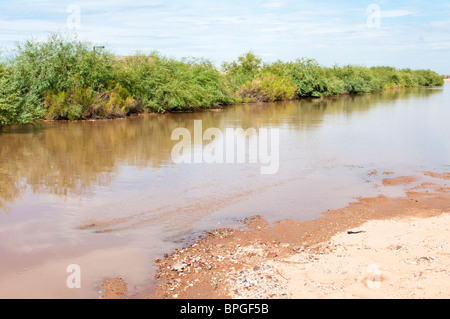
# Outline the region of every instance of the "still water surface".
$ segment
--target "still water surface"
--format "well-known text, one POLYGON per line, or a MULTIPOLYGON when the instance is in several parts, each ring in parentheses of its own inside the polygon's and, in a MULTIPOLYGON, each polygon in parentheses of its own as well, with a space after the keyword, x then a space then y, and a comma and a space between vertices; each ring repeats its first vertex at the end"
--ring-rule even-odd
POLYGON ((390 171, 400 175, 429 170, 450 170, 450 83, 440 88, 421 88, 394 90, 376 94, 274 103, 230 106, 223 110, 208 110, 192 113, 139 116, 116 120, 86 122, 54 123, 0 129, 0 298, 98 298, 103 278, 120 276, 128 282, 130 294, 140 298, 151 290, 155 268, 154 259, 197 238, 203 231, 219 227, 240 227, 239 220, 255 214, 263 215, 271 222, 282 219, 308 220, 317 217, 328 209, 343 207, 360 196, 402 195, 401 188, 381 186, 382 172, 390 171), (202 120, 203 130, 214 127, 225 132, 226 128, 279 128, 279 172, 271 175, 260 175, 261 164, 175 164, 171 158, 171 149, 178 141, 171 141, 172 130, 181 126, 193 132, 194 120, 202 120), (68 289, 66 266, 77 263, 81 270, 81 288, 68 289))

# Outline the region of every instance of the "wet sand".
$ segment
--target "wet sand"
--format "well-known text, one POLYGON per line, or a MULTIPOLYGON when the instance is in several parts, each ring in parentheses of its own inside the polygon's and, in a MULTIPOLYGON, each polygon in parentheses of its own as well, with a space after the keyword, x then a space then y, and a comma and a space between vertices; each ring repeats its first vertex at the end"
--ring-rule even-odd
MULTIPOLYGON (((346 207, 325 212, 319 219, 307 221, 283 220, 270 225, 259 215, 241 221, 246 226, 241 229, 217 229, 207 233, 190 247, 175 250, 162 260, 155 260, 160 265, 157 277, 159 281, 155 294, 147 298, 184 298, 189 299, 244 298, 448 298, 449 284, 450 246, 448 239, 450 224, 450 188, 448 182, 450 173, 423 172, 417 176, 407 176, 400 178, 384 178, 383 184, 389 186, 405 185, 405 196, 394 198, 382 196, 362 198, 346 207), (421 181, 425 177, 431 177, 433 181, 421 181), (412 181, 419 182, 419 186, 411 186, 412 181)), ((110 298, 107 292, 103 298, 110 298)))

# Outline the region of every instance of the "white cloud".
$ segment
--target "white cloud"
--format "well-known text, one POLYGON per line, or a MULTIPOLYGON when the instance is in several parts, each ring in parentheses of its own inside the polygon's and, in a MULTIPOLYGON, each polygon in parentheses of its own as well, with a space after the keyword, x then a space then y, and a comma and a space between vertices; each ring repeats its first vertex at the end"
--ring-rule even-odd
POLYGON ((269 1, 271 2, 267 2, 263 4, 262 3, 262 7, 268 9, 276 9, 281 7, 282 5, 282 3, 278 1, 269 1))
POLYGON ((414 15, 414 12, 407 10, 380 10, 381 18, 394 18, 408 16, 414 15))

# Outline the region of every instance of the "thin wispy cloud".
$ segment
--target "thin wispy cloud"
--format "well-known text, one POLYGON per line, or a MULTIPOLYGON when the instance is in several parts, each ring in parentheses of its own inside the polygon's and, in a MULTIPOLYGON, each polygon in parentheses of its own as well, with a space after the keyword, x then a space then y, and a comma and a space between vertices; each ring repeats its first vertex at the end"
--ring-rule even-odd
POLYGON ((272 1, 264 3, 263 2, 262 7, 268 9, 273 9, 280 8, 282 5, 282 3, 278 1, 272 1))
POLYGON ((380 14, 381 18, 393 18, 409 16, 414 15, 415 13, 411 11, 407 10, 389 10, 385 11, 380 11, 380 14))
POLYGON ((292 60, 303 57, 315 58, 320 63, 326 65, 340 64, 391 65, 398 67, 429 68, 441 73, 450 73, 448 63, 443 64, 450 48, 450 35, 447 30, 450 23, 450 7, 447 1, 436 1, 432 3, 425 1, 382 1, 377 4, 370 1, 347 1, 339 3, 332 1, 258 0, 248 1, 226 0, 208 1, 204 0, 186 1, 135 1, 131 2, 115 0, 107 1, 0 1, 0 48, 11 49, 16 41, 23 41, 33 36, 39 39, 44 38, 48 33, 67 30, 76 33, 78 37, 96 44, 104 44, 114 53, 120 55, 134 54, 137 50, 146 53, 157 50, 164 54, 178 58, 190 56, 207 58, 217 64, 235 59, 239 55, 250 50, 269 60, 292 60), (67 22, 73 12, 67 10, 72 5, 78 6, 80 12, 79 27, 70 29, 67 22), (371 5, 379 9, 378 24, 374 27, 368 24, 371 13, 366 9, 371 5))

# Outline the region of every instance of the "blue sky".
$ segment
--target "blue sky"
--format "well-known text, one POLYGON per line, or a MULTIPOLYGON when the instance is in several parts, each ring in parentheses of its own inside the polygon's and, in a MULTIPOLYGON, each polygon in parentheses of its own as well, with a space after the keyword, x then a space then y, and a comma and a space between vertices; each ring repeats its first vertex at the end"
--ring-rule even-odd
POLYGON ((119 55, 134 54, 137 50, 147 54, 154 50, 174 58, 189 57, 207 58, 217 65, 224 61, 230 61, 242 54, 251 50, 268 62, 278 60, 293 60, 304 57, 315 58, 320 64, 330 66, 335 64, 388 65, 397 67, 426 68, 450 75, 450 1, 363 1, 245 0, 146 1, 121 1, 117 0, 101 1, 0 1, 0 49, 11 50, 15 43, 31 38, 44 39, 49 32, 68 31, 76 33, 80 39, 89 41, 96 45, 106 45, 109 50, 119 55))

